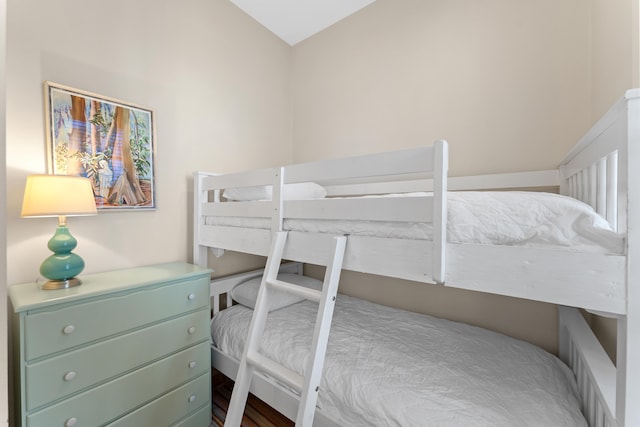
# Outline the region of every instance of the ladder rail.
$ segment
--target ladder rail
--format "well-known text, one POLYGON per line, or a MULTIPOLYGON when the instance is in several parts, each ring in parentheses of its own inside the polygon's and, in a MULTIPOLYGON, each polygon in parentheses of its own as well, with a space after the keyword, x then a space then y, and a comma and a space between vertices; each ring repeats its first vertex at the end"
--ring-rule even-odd
POLYGON ((347 240, 347 236, 335 236, 333 255, 328 262, 321 292, 277 279, 287 238, 288 232, 279 230, 274 236, 259 291, 237 375, 225 421, 225 427, 240 427, 253 375, 258 370, 268 374, 300 393, 300 399, 296 420, 296 427, 311 427, 314 416, 334 308, 347 240), (259 349, 266 323, 270 296, 276 289, 319 303, 309 356, 303 376, 260 354, 259 349))
POLYGON ((240 426, 242 419, 252 379, 256 365, 248 363, 248 355, 253 352, 257 352, 260 338, 263 334, 268 312, 268 296, 269 290, 264 281, 273 281, 277 276, 287 235, 287 232, 278 232, 273 240, 255 305, 246 341, 232 393, 225 421, 225 426, 240 426))
POLYGON ((323 284, 322 298, 318 310, 314 331, 313 343, 311 347, 312 351, 305 370, 304 383, 301 399, 296 419, 296 426, 312 426, 324 363, 337 292, 346 244, 347 236, 335 237, 335 247, 331 261, 328 265, 323 284))

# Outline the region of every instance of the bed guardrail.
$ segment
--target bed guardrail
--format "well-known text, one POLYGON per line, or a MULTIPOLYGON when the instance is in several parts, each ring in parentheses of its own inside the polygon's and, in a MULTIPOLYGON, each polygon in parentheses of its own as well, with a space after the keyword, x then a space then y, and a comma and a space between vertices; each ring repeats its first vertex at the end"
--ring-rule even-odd
POLYGON ((443 283, 445 279, 446 232, 447 210, 446 202, 448 157, 448 147, 446 142, 441 140, 431 146, 351 157, 298 164, 247 172, 219 175, 195 172, 194 177, 194 259, 197 264, 206 263, 207 247, 222 243, 222 249, 233 249, 251 253, 261 253, 270 240, 269 233, 262 233, 240 247, 237 237, 232 246, 224 247, 226 240, 224 226, 214 231, 205 224, 205 217, 210 216, 244 217, 270 219, 271 223, 270 231, 272 236, 283 229, 283 219, 295 218, 331 219, 333 214, 340 219, 350 219, 389 220, 415 222, 434 222, 431 254, 423 265, 431 264, 429 276, 437 283, 443 283), (351 207, 352 201, 343 199, 301 200, 283 200, 284 187, 288 184, 314 182, 323 186, 333 186, 374 183, 372 189, 379 183, 400 183, 409 180, 429 180, 431 188, 421 191, 434 191, 432 200, 406 200, 403 208, 386 203, 383 209, 378 209, 385 201, 377 198, 360 201, 358 210, 351 207), (223 189, 252 186, 272 186, 271 199, 267 200, 236 203, 220 203, 223 189), (363 209, 363 205, 371 205, 371 209, 363 209))

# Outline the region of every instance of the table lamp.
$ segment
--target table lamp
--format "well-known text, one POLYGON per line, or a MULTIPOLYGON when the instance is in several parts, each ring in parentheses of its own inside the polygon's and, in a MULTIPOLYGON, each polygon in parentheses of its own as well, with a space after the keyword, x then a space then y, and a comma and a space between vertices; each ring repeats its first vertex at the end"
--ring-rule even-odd
POLYGON ((59 217, 58 226, 54 235, 48 242, 48 248, 54 253, 44 260, 40 267, 40 273, 49 280, 43 284, 42 289, 61 289, 80 285, 81 281, 76 276, 85 268, 83 259, 71 251, 77 246, 77 240, 71 235, 67 226, 66 216, 80 216, 93 215, 97 213, 94 196, 90 180, 85 177, 61 175, 31 175, 27 177, 22 208, 21 217, 59 217))

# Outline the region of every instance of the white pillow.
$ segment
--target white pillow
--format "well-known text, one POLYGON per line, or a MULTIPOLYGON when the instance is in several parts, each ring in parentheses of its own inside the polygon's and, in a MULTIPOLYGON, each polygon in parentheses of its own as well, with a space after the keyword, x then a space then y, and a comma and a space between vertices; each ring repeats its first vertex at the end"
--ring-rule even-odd
MULTIPOLYGON (((312 182, 299 183, 284 184, 283 200, 293 200, 320 199, 326 197, 326 190, 321 186, 312 182)), ((240 201, 263 200, 272 200, 272 185, 266 186, 256 186, 225 189, 222 196, 227 200, 240 201)))
MULTIPOLYGON (((262 277, 259 276, 236 285, 230 292, 231 298, 240 304, 253 309, 255 306, 262 277)), ((322 289, 323 282, 313 278, 297 274, 289 273, 282 273, 278 275, 278 279, 287 282, 313 289, 318 290, 322 289)), ((303 298, 280 291, 275 291, 270 294, 269 312, 302 301, 303 298)))

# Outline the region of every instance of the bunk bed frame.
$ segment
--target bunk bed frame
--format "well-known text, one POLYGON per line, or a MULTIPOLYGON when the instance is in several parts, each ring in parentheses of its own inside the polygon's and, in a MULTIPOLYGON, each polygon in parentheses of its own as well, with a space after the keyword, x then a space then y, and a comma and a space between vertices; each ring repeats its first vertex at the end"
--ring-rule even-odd
MULTIPOLYGON (((197 172, 194 177, 194 263, 206 265, 210 247, 219 256, 224 249, 268 256, 272 235, 283 228, 284 221, 291 218, 306 218, 424 222, 433 222, 433 241, 350 236, 344 261, 344 269, 553 303, 560 306, 560 358, 574 370, 583 401, 583 412, 591 426, 640 426, 640 409, 632 403, 640 401, 640 340, 631 338, 640 336, 640 289, 634 282, 640 280, 640 255, 636 255, 640 205, 640 177, 640 154, 640 90, 630 90, 604 115, 568 154, 557 171, 548 171, 474 177, 447 178, 447 144, 440 140, 432 146, 394 152, 293 165, 234 174, 219 175, 197 172), (625 236, 625 252, 621 255, 578 252, 564 249, 472 244, 454 244, 446 242, 447 190, 510 188, 559 185, 561 193, 588 203, 610 223, 613 229, 625 236), (351 198, 333 197, 317 200, 283 200, 282 195, 286 183, 315 182, 326 188, 329 196, 362 195, 416 191, 433 191, 433 198, 351 198), (616 367, 611 362, 575 307, 618 318, 618 342, 616 367), (221 191, 229 187, 273 185, 272 200, 221 204, 221 191), (267 229, 209 225, 206 218, 211 216, 270 218, 271 227, 267 229)), ((320 264, 329 257, 330 248, 323 245, 324 238, 316 234, 290 231, 284 258, 303 263, 320 264)), ((262 391, 254 384, 253 392, 287 415, 289 410, 280 402, 287 392, 262 391)), ((219 297, 234 280, 216 280, 211 284, 216 312, 219 297)), ((236 376, 223 357, 212 348, 213 365, 229 376, 236 376)), ((323 422, 321 414, 316 420, 321 426, 323 422)))

